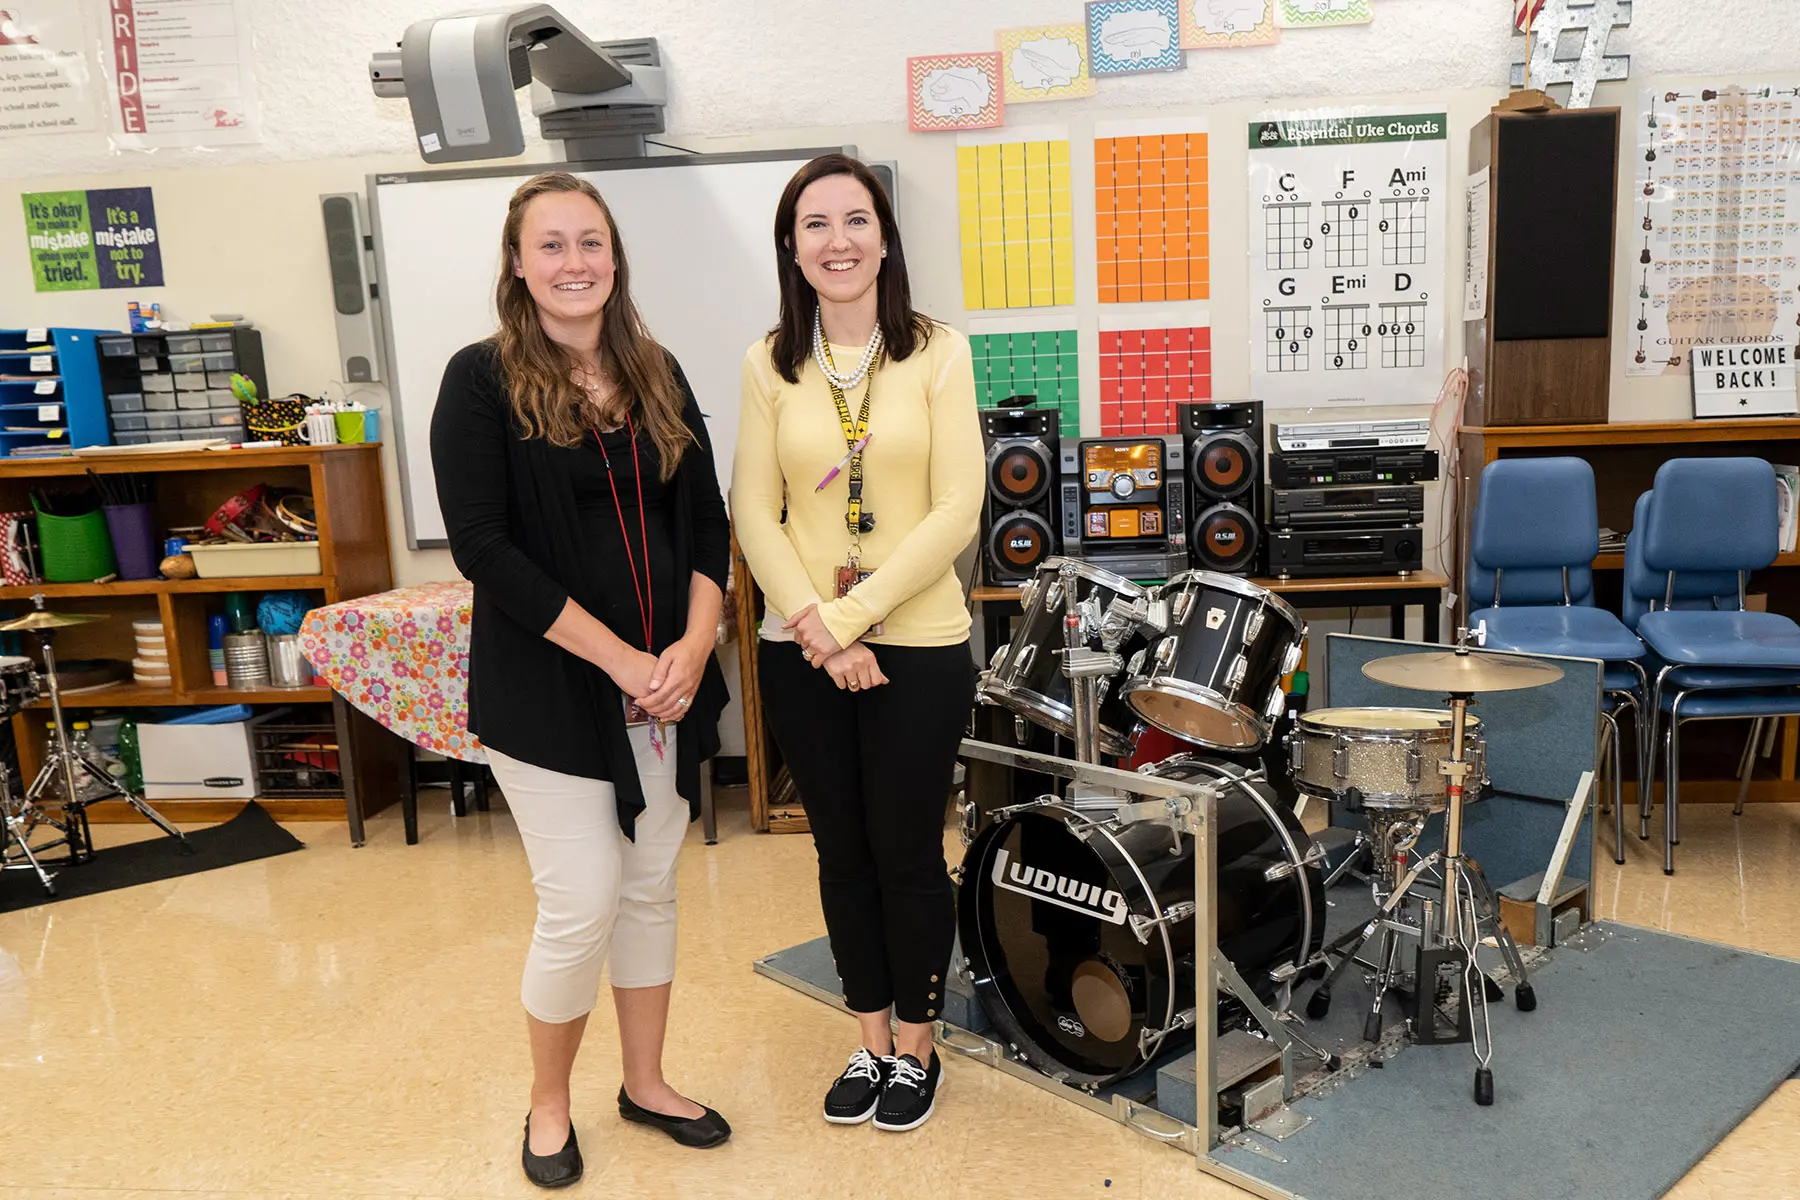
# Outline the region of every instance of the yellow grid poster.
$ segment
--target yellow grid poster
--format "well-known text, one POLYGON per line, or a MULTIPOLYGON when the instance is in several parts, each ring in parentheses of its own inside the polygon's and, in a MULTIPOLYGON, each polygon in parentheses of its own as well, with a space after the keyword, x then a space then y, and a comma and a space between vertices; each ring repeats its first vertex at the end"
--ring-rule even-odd
POLYGON ((1075 298, 1069 147, 1066 130, 1034 137, 1014 129, 1004 134, 964 134, 958 148, 958 191, 965 310, 977 310, 1071 305, 1075 298))

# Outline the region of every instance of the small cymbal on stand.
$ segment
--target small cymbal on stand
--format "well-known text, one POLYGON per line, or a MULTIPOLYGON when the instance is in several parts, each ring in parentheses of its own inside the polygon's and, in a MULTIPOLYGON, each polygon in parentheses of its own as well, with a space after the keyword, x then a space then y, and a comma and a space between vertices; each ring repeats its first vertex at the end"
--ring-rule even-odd
POLYGON ((1362 673, 1373 681, 1403 688, 1450 694, 1465 694, 1526 689, 1548 685, 1562 678, 1564 671, 1555 664, 1529 658, 1496 654, 1477 655, 1456 651, 1428 651, 1375 659, 1363 665, 1362 673))
POLYGON ((108 619, 111 614, 97 613, 55 613, 39 610, 27 615, 0 623, 0 632, 34 632, 79 626, 108 619))

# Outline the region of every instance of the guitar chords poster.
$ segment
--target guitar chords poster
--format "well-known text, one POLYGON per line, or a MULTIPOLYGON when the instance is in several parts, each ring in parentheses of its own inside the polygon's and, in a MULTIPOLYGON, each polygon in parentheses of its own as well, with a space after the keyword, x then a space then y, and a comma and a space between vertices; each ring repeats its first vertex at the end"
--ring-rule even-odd
POLYGON ((1360 112, 1278 113, 1249 123, 1252 394, 1271 407, 1433 403, 1441 385, 1445 320, 1448 154, 1446 113, 1360 112))
POLYGON ((1791 341, 1800 333, 1800 88, 1787 84, 1719 82, 1642 88, 1637 124, 1632 258, 1628 293, 1627 375, 1688 375, 1695 346, 1791 341))

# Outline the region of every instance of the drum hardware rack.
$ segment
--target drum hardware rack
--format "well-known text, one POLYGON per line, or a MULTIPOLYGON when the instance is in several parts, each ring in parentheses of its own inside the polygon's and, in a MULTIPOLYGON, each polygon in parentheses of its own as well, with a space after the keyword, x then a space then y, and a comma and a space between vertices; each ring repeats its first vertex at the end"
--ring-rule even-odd
MULTIPOLYGON (((1295 1059, 1314 1054, 1334 1068, 1337 1060, 1303 1042, 1257 995, 1218 948, 1216 895, 1217 847, 1214 831, 1220 789, 1215 785, 1149 775, 964 738, 960 755, 1065 779, 1085 793, 1078 803, 1122 825, 1144 820, 1166 821, 1194 839, 1194 898, 1188 919, 1193 921, 1196 962, 1212 962, 1215 988, 1237 998, 1279 1053, 1283 1101, 1293 1100, 1299 1073, 1295 1059), (1134 801, 1103 801, 1106 795, 1140 797, 1134 801)), ((1223 1142, 1218 1122, 1217 1022, 1198 1019, 1199 1004, 1178 1014, 1169 1028, 1140 1034, 1159 1039, 1193 1029, 1197 1124, 1192 1126, 1115 1092, 1110 1098, 1047 1074, 1022 1060, 1017 1047, 984 1035, 939 1025, 938 1043, 948 1051, 980 1061, 1194 1155, 1199 1169, 1270 1200, 1283 1200, 1291 1194, 1241 1172, 1211 1155, 1223 1142)), ((1304 1126, 1306 1118, 1283 1108, 1283 1135, 1304 1126)), ((817 993, 830 1004, 839 998, 817 993)), ((967 975, 967 959, 956 966, 967 975)), ((1141 935, 1147 939, 1152 931, 1147 925, 1141 935)), ((1014 811, 1036 806, 1015 805, 1014 811)))

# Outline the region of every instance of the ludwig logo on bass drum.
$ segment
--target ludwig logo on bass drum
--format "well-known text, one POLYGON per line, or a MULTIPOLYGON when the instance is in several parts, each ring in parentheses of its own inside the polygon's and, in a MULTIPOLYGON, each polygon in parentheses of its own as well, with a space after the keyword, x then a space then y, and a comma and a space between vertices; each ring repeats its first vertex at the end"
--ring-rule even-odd
POLYGON ((1120 892, 1093 884, 1068 879, 1047 870, 1010 861, 1007 851, 1003 848, 998 851, 990 877, 995 886, 1117 925, 1124 925, 1128 914, 1126 902, 1120 892))

